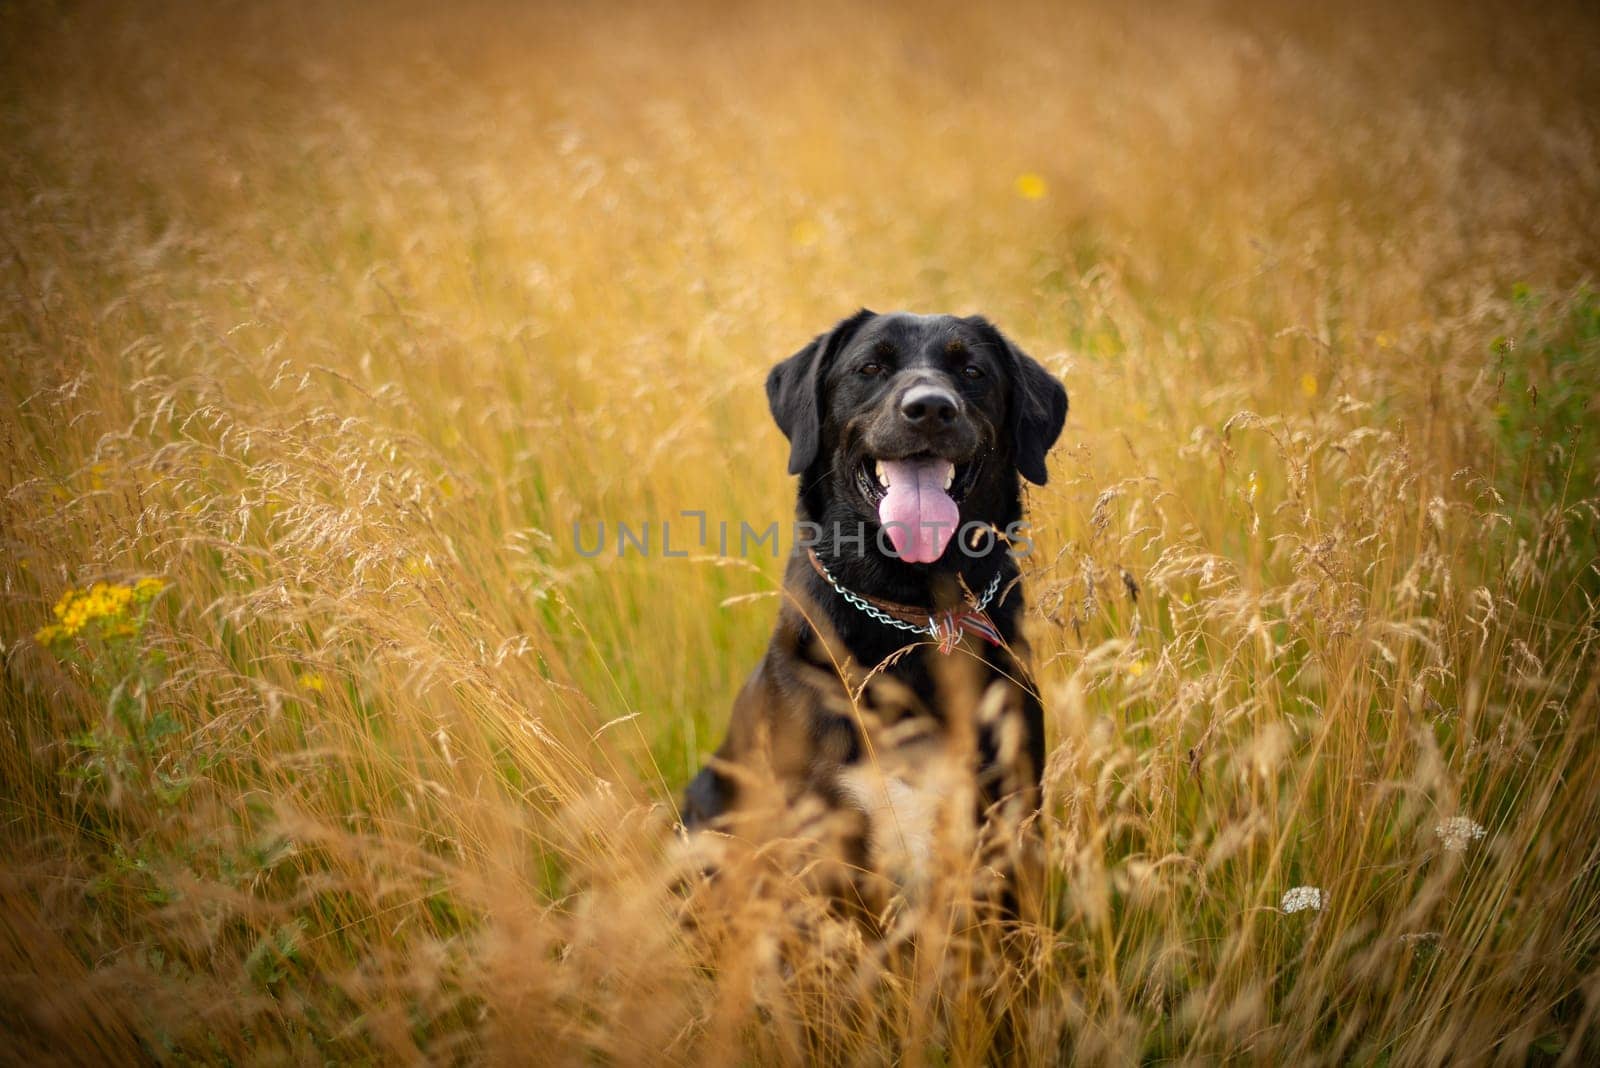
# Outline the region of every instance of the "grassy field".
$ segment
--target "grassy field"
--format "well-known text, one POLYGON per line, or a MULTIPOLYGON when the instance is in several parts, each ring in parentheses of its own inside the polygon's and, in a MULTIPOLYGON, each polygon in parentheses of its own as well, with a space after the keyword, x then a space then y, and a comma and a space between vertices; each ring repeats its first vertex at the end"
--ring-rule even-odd
POLYGON ((1471 6, 1040 5, 978 15, 973 5, 578 7, 19 3, 0 7, 0 653, 0 1060, 51 1062, 985 1063, 1595 1063, 1600 1056, 1600 574, 1596 567, 1600 458, 1600 24, 1575 9, 1471 6), (742 888, 682 886, 672 798, 711 748, 772 624, 782 560, 575 552, 573 524, 662 522, 687 509, 759 528, 791 518, 792 488, 760 385, 768 366, 859 306, 985 313, 1068 384, 1073 408, 1046 487, 1031 489, 1030 627, 1047 714, 1049 903, 1041 920, 1004 932, 966 925, 955 868, 902 936, 880 943, 829 916, 774 864, 742 888))

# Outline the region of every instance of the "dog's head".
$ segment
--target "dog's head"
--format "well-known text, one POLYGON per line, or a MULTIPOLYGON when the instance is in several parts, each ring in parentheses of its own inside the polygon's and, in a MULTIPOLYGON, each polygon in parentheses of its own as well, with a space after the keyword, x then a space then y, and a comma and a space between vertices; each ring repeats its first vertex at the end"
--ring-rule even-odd
POLYGON ((789 471, 802 476, 801 493, 814 521, 850 513, 882 527, 903 562, 926 565, 942 558, 955 531, 967 522, 978 521, 1002 526, 1016 516, 1019 475, 1038 485, 1047 482, 1046 454, 1062 429, 1069 401, 1062 385, 982 317, 880 315, 863 309, 772 369, 765 386, 773 416, 791 443, 789 471))

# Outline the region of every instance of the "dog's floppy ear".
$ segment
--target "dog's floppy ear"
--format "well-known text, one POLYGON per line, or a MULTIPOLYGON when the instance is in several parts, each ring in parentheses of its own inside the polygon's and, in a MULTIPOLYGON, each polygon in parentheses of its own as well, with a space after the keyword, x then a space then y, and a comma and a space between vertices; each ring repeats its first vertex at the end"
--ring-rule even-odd
POLYGON ((875 315, 869 310, 863 309, 838 324, 830 331, 820 335, 798 352, 776 365, 766 379, 766 391, 773 418, 791 443, 788 471, 792 476, 804 472, 816 457, 819 448, 822 416, 821 397, 824 377, 835 356, 863 324, 875 315))
POLYGON ((1045 485, 1048 478, 1045 456, 1061 432, 1068 410, 1068 395, 1061 383, 1040 364, 1023 352, 983 317, 974 317, 968 321, 988 335, 1008 365, 1011 383, 1010 411, 1017 468, 1024 477, 1034 484, 1045 485))

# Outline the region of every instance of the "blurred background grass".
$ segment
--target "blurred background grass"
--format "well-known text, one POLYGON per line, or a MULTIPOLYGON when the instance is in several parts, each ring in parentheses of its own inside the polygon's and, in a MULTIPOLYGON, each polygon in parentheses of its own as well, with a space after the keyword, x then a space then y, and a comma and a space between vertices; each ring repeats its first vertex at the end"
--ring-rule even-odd
POLYGON ((1008 1015, 1016 1058, 1440 1061, 1593 1058, 1597 938, 1594 630, 1600 219, 1600 25, 1579 7, 1185 4, 1130 11, 1091 5, 542 6, 16 4, 0 10, 4 265, 3 843, 0 1006, 16 1059, 744 1059, 983 1061, 1008 1015), (767 367, 858 306, 986 314, 1066 381, 1074 405, 1046 487, 1033 490, 1032 632, 1049 716, 1052 909, 1011 978, 946 972, 849 942, 793 945, 781 966, 749 948, 786 921, 734 908, 726 942, 685 940, 661 865, 673 794, 715 742, 735 690, 766 644, 782 561, 579 556, 572 524, 660 522, 688 508, 759 529, 790 519, 792 490, 760 386, 767 367), (63 591, 150 576, 168 584, 134 637, 36 641, 63 591), (1277 908, 1302 883, 1328 895, 1310 919, 1277 908), (1486 828, 1464 851, 1444 847, 1446 819, 1486 828))

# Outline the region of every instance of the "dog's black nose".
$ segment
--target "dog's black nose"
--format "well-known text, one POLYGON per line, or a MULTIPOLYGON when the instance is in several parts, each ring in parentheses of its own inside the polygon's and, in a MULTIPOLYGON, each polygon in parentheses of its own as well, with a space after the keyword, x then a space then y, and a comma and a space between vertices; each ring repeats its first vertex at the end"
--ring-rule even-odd
POLYGON ((929 385, 919 385, 909 390, 901 401, 901 410, 908 422, 915 426, 943 426, 953 422, 958 413, 958 399, 945 389, 929 385))

